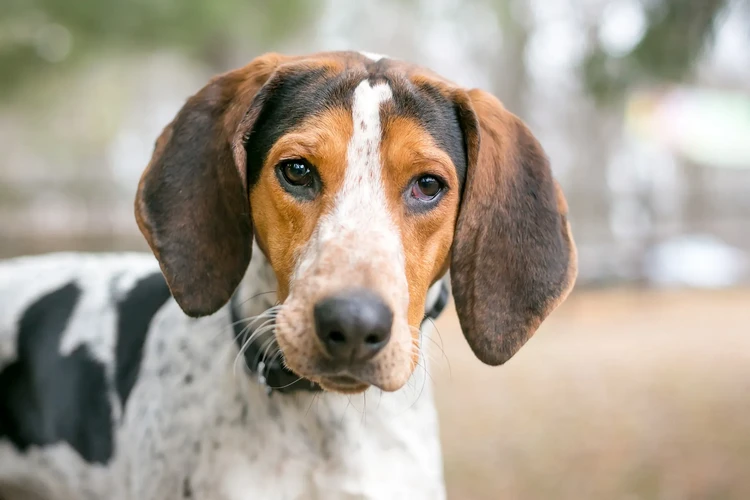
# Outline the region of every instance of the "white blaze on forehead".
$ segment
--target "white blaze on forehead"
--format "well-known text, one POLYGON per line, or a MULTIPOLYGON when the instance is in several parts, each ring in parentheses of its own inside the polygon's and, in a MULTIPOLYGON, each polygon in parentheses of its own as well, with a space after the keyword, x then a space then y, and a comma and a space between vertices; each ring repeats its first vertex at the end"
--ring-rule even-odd
MULTIPOLYGON (((277 335, 283 350, 295 342, 306 346, 298 352, 317 352, 318 346, 310 334, 315 328, 313 313, 314 304, 324 297, 344 293, 353 288, 364 287, 378 295, 390 308, 393 314, 390 341, 370 367, 369 377, 380 381, 381 387, 397 388, 405 384, 412 372, 415 346, 414 337, 409 325, 409 288, 407 280, 405 254, 399 227, 392 212, 384 184, 381 146, 383 131, 380 118, 383 105, 394 98, 388 83, 372 83, 365 79, 357 85, 352 96, 352 134, 348 141, 343 177, 334 192, 325 193, 333 199, 328 212, 320 217, 313 233, 298 257, 285 306, 279 316, 277 335)), ((288 360, 298 363, 297 372, 306 370, 302 365, 312 361, 288 356, 288 360)))
POLYGON ((342 250, 342 268, 348 264, 365 263, 379 266, 377 271, 391 277, 397 289, 392 298, 402 305, 408 304, 408 294, 405 272, 405 261, 400 232, 389 210, 382 175, 382 164, 380 152, 382 132, 380 117, 381 105, 393 98, 392 89, 384 82, 373 85, 367 80, 363 80, 354 90, 352 105, 353 132, 347 148, 346 167, 343 182, 337 194, 331 212, 321 218, 316 231, 302 256, 295 274, 295 279, 300 277, 313 265, 318 255, 325 252, 332 245, 342 250))
POLYGON ((373 232, 396 233, 397 230, 387 210, 387 203, 382 178, 382 167, 380 153, 382 130, 380 119, 380 108, 382 103, 393 98, 391 88, 385 83, 379 83, 372 87, 368 80, 363 80, 354 91, 352 107, 353 133, 347 148, 347 164, 343 183, 338 194, 330 218, 336 221, 328 227, 335 226, 339 229, 356 230, 366 233, 373 232))
POLYGON ((364 51, 360 51, 360 54, 374 61, 378 61, 385 58, 388 58, 388 56, 383 55, 375 53, 364 51))
POLYGON ((343 185, 337 199, 336 210, 343 210, 361 212, 364 207, 385 209, 386 200, 382 180, 382 169, 380 153, 382 130, 380 119, 380 107, 383 102, 392 99, 392 90, 385 82, 371 86, 369 80, 363 80, 354 91, 352 109, 353 131, 347 150, 347 166, 343 185))

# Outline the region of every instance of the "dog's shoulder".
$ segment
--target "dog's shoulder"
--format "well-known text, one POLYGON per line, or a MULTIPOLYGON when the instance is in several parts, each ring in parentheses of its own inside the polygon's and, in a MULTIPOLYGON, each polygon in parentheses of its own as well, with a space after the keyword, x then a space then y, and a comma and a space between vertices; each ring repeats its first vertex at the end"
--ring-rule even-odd
POLYGON ((141 275, 159 272, 158 262, 150 254, 133 252, 113 253, 81 253, 69 252, 26 256, 0 260, 0 309, 4 316, 40 295, 50 292, 62 285, 73 283, 83 291, 104 286, 116 291, 117 288, 127 287, 128 281, 141 275))

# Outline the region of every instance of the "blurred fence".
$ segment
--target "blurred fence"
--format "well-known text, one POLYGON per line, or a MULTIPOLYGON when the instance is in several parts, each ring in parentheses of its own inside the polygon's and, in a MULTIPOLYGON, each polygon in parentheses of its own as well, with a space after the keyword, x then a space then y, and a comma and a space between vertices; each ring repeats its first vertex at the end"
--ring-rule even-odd
MULTIPOLYGON (((328 1, 287 4, 299 14, 291 21, 282 9, 264 8, 251 1, 244 9, 249 25, 278 27, 260 37, 242 30, 241 19, 227 25, 223 36, 187 51, 178 44, 155 45, 147 50, 135 40, 99 50, 89 48, 89 57, 71 62, 67 70, 29 71, 23 85, 5 91, 0 110, 0 257, 56 250, 146 249, 132 217, 132 200, 137 180, 150 155, 153 141, 187 96, 199 89, 212 74, 244 63, 265 50, 302 53, 327 49, 367 49, 415 61, 439 71, 462 85, 487 87, 530 124, 549 153, 553 167, 566 192, 580 255, 580 285, 617 283, 660 284, 716 287, 750 283, 750 154, 744 145, 750 141, 750 57, 747 50, 749 8, 742 2, 675 3, 662 1, 664 13, 654 22, 649 4, 633 0, 579 2, 576 10, 568 0, 520 2, 479 1, 467 4, 450 0, 365 2, 328 1), (685 18, 693 31, 672 30, 685 40, 657 41, 656 47, 692 47, 696 23, 711 14, 714 26, 708 48, 675 58, 692 57, 691 70, 671 80, 643 76, 644 56, 627 70, 619 94, 600 92, 595 63, 600 52, 608 56, 604 69, 624 61, 629 50, 636 56, 664 20, 685 18)), ((55 52, 36 37, 36 56, 63 60, 78 47, 77 31, 48 21, 70 46, 65 53, 55 52)), ((0 37, 0 52, 22 42, 0 37)), ((3 25, 15 27, 12 9, 3 25)), ((229 0, 217 4, 237 6, 229 0)))

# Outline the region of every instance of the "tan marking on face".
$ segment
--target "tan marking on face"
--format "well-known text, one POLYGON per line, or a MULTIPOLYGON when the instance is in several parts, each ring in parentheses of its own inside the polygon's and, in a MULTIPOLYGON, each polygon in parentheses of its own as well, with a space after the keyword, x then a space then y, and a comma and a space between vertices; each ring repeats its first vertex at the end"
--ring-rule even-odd
POLYGON ((551 195, 552 176, 542 149, 524 125, 490 95, 478 90, 466 91, 431 71, 398 61, 368 57, 352 52, 332 52, 293 57, 269 53, 238 69, 218 76, 188 101, 157 142, 154 155, 140 183, 135 206, 137 223, 159 262, 179 307, 192 317, 213 314, 228 301, 246 271, 253 232, 278 278, 278 298, 285 304, 278 318, 277 338, 292 371, 318 382, 326 372, 311 313, 316 300, 356 285, 378 293, 395 313, 390 343, 365 366, 350 375, 390 391, 404 386, 416 364, 415 344, 429 285, 446 272, 450 258, 454 272, 451 283, 462 328, 474 351, 486 364, 502 364, 529 338, 538 325, 566 296, 576 279, 576 252, 566 215, 567 207, 559 185, 551 195), (312 71, 322 78, 343 75, 348 83, 359 82, 353 94, 353 110, 333 109, 310 118, 276 142, 247 201, 246 141, 275 86, 287 77, 312 71), (406 77, 414 88, 441 93, 456 110, 466 144, 467 172, 460 217, 457 222, 459 189, 453 164, 415 120, 390 116, 394 91, 384 77, 398 87, 406 77), (315 165, 323 181, 323 190, 313 201, 298 201, 281 187, 273 169, 279 160, 302 156, 315 165), (449 189, 432 210, 410 214, 404 204, 404 194, 415 175, 433 173, 445 179, 449 189), (531 197, 520 181, 523 174, 537 182, 542 197, 531 197), (557 207, 559 224, 544 216, 557 207), (543 225, 544 232, 528 230, 543 225), (361 80, 374 73, 373 81, 361 80), (247 218, 249 208, 254 227, 247 218))
POLYGON ((326 375, 334 375, 315 332, 313 307, 320 300, 356 287, 365 287, 377 293, 391 308, 394 318, 390 341, 370 362, 352 369, 351 375, 387 390, 396 390, 405 384, 415 368, 419 357, 419 334, 428 288, 446 272, 459 199, 457 175, 449 156, 437 146, 427 131, 412 119, 385 115, 381 123, 380 103, 389 102, 390 89, 370 85, 364 82, 352 116, 344 110, 335 110, 309 120, 292 132, 281 137, 271 150, 259 182, 250 195, 259 243, 266 251, 279 279, 279 297, 285 304, 277 319, 276 337, 289 367, 298 374, 335 390, 346 390, 327 386, 326 375), (282 159, 303 157, 317 167, 323 186, 322 193, 313 201, 297 201, 280 187, 273 167, 282 159), (414 213, 404 204, 412 183, 420 175, 433 175, 445 180, 446 190, 433 210, 414 213))
POLYGON ((277 295, 282 303, 288 296, 293 273, 302 248, 310 239, 321 216, 331 210, 336 192, 343 181, 347 144, 352 128, 351 118, 345 109, 334 108, 306 120, 295 130, 281 137, 269 152, 258 181, 250 193, 253 221, 259 246, 263 249, 276 274, 278 285, 277 295), (280 160, 304 158, 316 167, 321 177, 324 187, 321 195, 312 200, 300 202, 280 186, 275 170, 280 160))
MULTIPOLYGON (((401 233, 406 263, 405 267, 410 296, 408 316, 410 325, 418 328, 424 316, 424 308, 427 291, 432 284, 446 272, 459 202, 459 185, 455 167, 447 153, 438 147, 430 134, 414 119, 403 117, 391 117, 386 123, 381 152, 384 165, 383 174, 391 211, 401 233), (420 213, 410 213, 404 202, 404 196, 410 196, 411 182, 422 175, 433 175, 447 182, 446 189, 437 205, 430 210, 420 213)), ((413 331, 414 339, 418 338, 417 331, 413 331)))
POLYGON ((347 146, 338 163, 346 165, 341 183, 327 183, 327 172, 321 171, 325 195, 334 202, 318 215, 317 225, 299 254, 289 287, 289 293, 277 320, 276 337, 290 369, 325 386, 325 376, 349 375, 388 390, 396 390, 404 385, 412 373, 414 346, 408 320, 408 288, 400 231, 393 219, 383 178, 380 146, 383 133, 380 121, 381 104, 392 99, 392 90, 384 83, 371 84, 363 79, 354 90, 351 117, 351 131, 346 138, 347 146), (389 342, 373 359, 362 365, 341 368, 332 365, 315 333, 313 311, 314 305, 323 298, 343 294, 351 288, 366 288, 377 294, 393 312, 393 323, 389 342))

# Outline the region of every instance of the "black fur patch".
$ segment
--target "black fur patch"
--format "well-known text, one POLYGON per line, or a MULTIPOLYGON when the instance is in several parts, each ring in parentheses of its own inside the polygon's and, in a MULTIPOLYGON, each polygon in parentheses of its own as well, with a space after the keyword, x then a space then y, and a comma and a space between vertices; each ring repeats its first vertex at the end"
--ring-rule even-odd
POLYGON ((137 379, 142 360, 144 346, 150 324, 154 316, 163 305, 170 298, 170 293, 164 277, 159 271, 140 279, 124 298, 117 302, 117 337, 115 353, 115 385, 124 411, 130 393, 137 379))
POLYGON ((388 113, 394 113, 398 116, 405 116, 416 120, 433 138, 438 146, 448 154, 455 166, 461 190, 466 177, 467 163, 466 146, 456 103, 442 94, 438 88, 428 85, 415 85, 398 70, 392 72, 392 61, 386 57, 373 62, 364 56, 359 56, 364 58, 368 73, 367 77, 373 85, 384 80, 390 87, 393 93, 392 106, 386 105, 381 109, 381 121, 386 122, 388 113))
POLYGON ((460 188, 463 187, 467 169, 467 156, 464 137, 458 115, 458 111, 454 102, 443 96, 436 88, 429 86, 415 86, 409 81, 402 79, 389 79, 389 84, 393 91, 393 106, 396 114, 414 119, 432 136, 438 146, 448 154, 455 166, 460 188))
POLYGON ((425 320, 429 319, 436 320, 440 315, 446 306, 449 300, 449 290, 445 282, 442 282, 438 298, 437 299, 425 316, 425 320))
MULTIPOLYGON (((329 75, 324 68, 282 76, 278 81, 269 82, 256 97, 256 101, 263 102, 262 108, 246 142, 248 186, 253 186, 258 179, 267 154, 280 137, 296 128, 308 117, 321 112, 327 108, 338 106, 351 107, 351 96, 358 75, 347 73, 339 75, 329 75)), ((359 73, 359 80, 365 77, 365 73, 359 73)))
POLYGON ((283 393, 291 393, 299 391, 316 392, 322 390, 316 383, 299 377, 284 365, 283 359, 276 356, 265 360, 262 371, 260 363, 264 358, 264 353, 270 340, 267 336, 256 340, 245 346, 245 342, 254 332, 245 330, 246 323, 240 317, 236 294, 230 302, 230 316, 234 339, 239 349, 243 352, 247 368, 253 373, 263 377, 267 390, 283 393))
POLYGON ((82 292, 75 283, 70 283, 41 297, 24 312, 18 324, 18 358, 0 372, 0 437, 7 437, 21 452, 32 446, 44 446, 66 441, 87 462, 104 464, 111 458, 113 450, 112 412, 108 397, 105 367, 93 358, 86 346, 81 345, 68 355, 60 355, 60 341, 82 292))
POLYGON ((385 58, 375 62, 366 61, 366 73, 358 67, 349 68, 340 74, 329 74, 324 68, 286 75, 266 85, 256 97, 256 101, 264 103, 246 143, 248 187, 252 187, 258 179, 268 152, 280 137, 294 130, 305 119, 328 108, 339 106, 351 110, 353 92, 365 78, 373 85, 384 80, 393 90, 393 104, 384 106, 381 112, 385 119, 389 113, 416 119, 434 139, 437 145, 448 154, 456 168, 461 189, 466 175, 467 164, 465 143, 455 103, 440 93, 438 89, 428 86, 416 86, 402 76, 399 69, 391 73, 391 62, 385 58))

